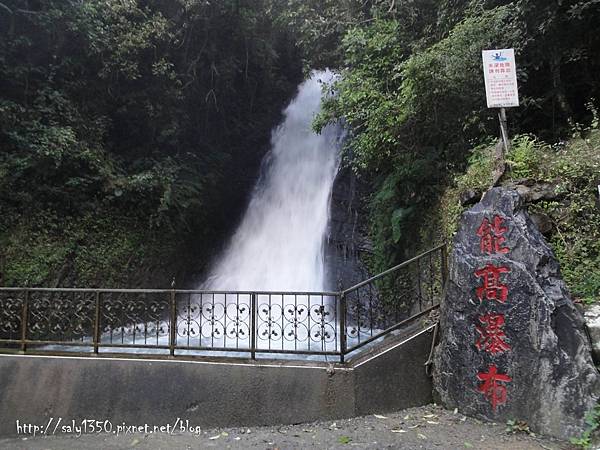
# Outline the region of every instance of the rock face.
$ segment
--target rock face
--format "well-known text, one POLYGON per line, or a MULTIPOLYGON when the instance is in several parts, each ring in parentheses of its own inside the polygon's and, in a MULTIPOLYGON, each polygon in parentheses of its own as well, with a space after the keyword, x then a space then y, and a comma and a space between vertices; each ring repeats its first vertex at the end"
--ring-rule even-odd
POLYGON ((359 181, 350 169, 345 168, 338 172, 333 186, 330 213, 331 217, 328 237, 325 248, 325 266, 327 271, 326 275, 331 288, 336 290, 350 287, 368 278, 370 274, 362 260, 361 255, 372 251, 372 246, 368 236, 367 223, 365 222, 366 214, 361 200, 366 189, 359 181))
POLYGON ((600 305, 596 304, 590 306, 586 308, 584 315, 585 320, 589 333, 592 344, 593 357, 596 363, 600 363, 600 305))
POLYGON ((522 179, 507 183, 505 186, 516 190, 525 203, 534 203, 543 200, 555 200, 560 197, 557 193, 558 183, 539 182, 529 179, 522 179))
POLYGON ((441 338, 435 354, 434 387, 442 403, 467 415, 499 422, 513 419, 526 421, 533 431, 562 438, 579 435, 584 427, 584 415, 595 406, 600 395, 600 377, 592 361, 590 343, 584 330, 583 318, 572 302, 566 287, 560 276, 559 265, 543 237, 529 217, 517 192, 503 188, 493 188, 485 194, 481 202, 463 214, 450 260, 450 274, 446 295, 441 308, 441 338))
POLYGON ((470 206, 475 204, 481 199, 482 191, 471 189, 465 191, 460 194, 459 199, 461 206, 470 206))

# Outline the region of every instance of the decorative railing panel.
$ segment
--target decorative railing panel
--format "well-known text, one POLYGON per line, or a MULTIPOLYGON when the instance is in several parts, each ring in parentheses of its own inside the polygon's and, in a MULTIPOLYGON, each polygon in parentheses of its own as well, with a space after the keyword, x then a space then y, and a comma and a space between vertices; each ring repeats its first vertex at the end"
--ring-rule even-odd
POLYGON ((195 290, 4 288, 0 288, 0 351, 21 351, 54 352, 60 349, 71 352, 75 349, 92 353, 148 353, 175 355, 193 355, 219 351, 231 354, 245 353, 254 358, 257 353, 274 353, 336 355, 342 360, 346 355, 438 307, 446 277, 446 247, 440 246, 346 290, 338 292, 230 292, 195 290))
POLYGON ((148 346, 158 348, 168 348, 170 332, 170 323, 169 319, 170 307, 169 297, 161 292, 98 292, 98 298, 99 322, 97 342, 99 346, 134 347, 143 347, 148 346))
POLYGON ((0 340, 6 340, 13 341, 21 339, 21 335, 23 327, 22 322, 23 308, 25 296, 25 292, 21 291, 0 291, 0 340))
POLYGON ((250 323, 251 295, 246 293, 232 293, 191 292, 177 294, 176 299, 177 308, 176 339, 176 348, 197 349, 224 348, 250 350, 250 323))
POLYGON ((30 291, 28 298, 27 338, 31 340, 50 343, 64 343, 75 344, 88 341, 90 343, 94 328, 94 317, 95 305, 94 294, 89 292, 69 291, 30 291))
POLYGON ((343 322, 345 329, 346 351, 351 352, 394 330, 400 326, 418 318, 438 307, 446 278, 446 246, 439 246, 341 292, 340 295, 345 305, 343 322))

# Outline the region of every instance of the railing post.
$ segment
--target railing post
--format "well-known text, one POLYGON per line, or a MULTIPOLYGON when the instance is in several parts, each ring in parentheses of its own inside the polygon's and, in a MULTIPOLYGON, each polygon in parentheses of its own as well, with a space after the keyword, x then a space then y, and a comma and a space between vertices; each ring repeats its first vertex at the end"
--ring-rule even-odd
POLYGON ((172 288, 170 296, 171 310, 170 319, 170 336, 169 345, 170 355, 173 356, 175 355, 176 336, 177 316, 176 294, 175 289, 175 279, 173 279, 171 286, 172 288))
POLYGON ((419 308, 419 312, 423 311, 422 302, 422 298, 421 277, 421 269, 420 258, 416 260, 417 282, 417 292, 419 308))
POLYGON ((20 348, 21 352, 25 353, 27 347, 26 342, 27 338, 28 318, 29 297, 30 297, 29 293, 29 289, 26 288, 22 308, 22 314, 21 321, 22 325, 21 330, 21 344, 20 348))
POLYGON ((250 318, 251 316, 250 331, 250 343, 251 359, 256 359, 256 315, 257 311, 256 298, 256 294, 252 292, 251 297, 251 313, 250 318))
POLYGON ((339 296, 340 314, 340 362, 343 363, 347 347, 346 324, 346 298, 344 292, 341 292, 339 296))
POLYGON ((441 266, 442 292, 444 288, 445 288, 448 277, 448 259, 447 244, 444 244, 441 248, 441 266))
POLYGON ((93 352, 98 355, 100 336, 100 291, 97 291, 95 298, 95 315, 94 320, 93 343, 93 352))

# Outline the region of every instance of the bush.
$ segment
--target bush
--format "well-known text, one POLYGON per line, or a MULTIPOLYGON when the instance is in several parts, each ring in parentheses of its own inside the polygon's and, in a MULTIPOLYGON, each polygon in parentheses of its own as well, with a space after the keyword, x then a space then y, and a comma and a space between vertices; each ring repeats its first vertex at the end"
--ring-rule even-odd
MULTIPOLYGON (((590 130, 584 138, 579 137, 560 145, 551 146, 530 135, 516 136, 512 142, 512 151, 506 156, 510 169, 506 174, 504 183, 523 178, 529 178, 538 182, 551 182, 556 184, 557 199, 552 201, 541 201, 528 205, 529 212, 544 214, 550 219, 553 228, 547 235, 547 239, 560 263, 562 274, 575 299, 588 303, 600 301, 600 202, 597 196, 600 168, 600 130, 590 130)), ((436 205, 430 210, 421 234, 442 236, 450 242, 456 230, 461 213, 465 210, 459 203, 460 193, 470 189, 486 191, 491 183, 492 158, 493 146, 479 146, 473 150, 469 159, 469 165, 465 173, 456 177, 451 187, 446 190, 436 205)))

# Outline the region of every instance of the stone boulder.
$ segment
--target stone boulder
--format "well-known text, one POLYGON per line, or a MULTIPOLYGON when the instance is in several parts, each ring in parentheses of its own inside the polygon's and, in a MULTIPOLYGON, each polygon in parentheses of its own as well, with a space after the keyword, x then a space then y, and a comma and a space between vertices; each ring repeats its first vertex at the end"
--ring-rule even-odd
POLYGON ((506 183, 505 187, 516 190, 525 203, 534 203, 543 200, 549 201, 556 200, 560 197, 558 193, 558 182, 551 183, 547 182, 540 182, 529 179, 525 179, 521 180, 517 180, 506 183))
POLYGON ((596 363, 600 363, 600 305, 596 304, 588 306, 585 310, 584 316, 587 328, 589 332, 590 338, 592 345, 592 349, 593 357, 596 363))
POLYGON ((516 191, 504 188, 493 188, 487 192, 479 203, 463 214, 450 259, 449 281, 440 312, 441 338, 435 352, 434 386, 440 401, 449 408, 457 408, 466 415, 497 422, 505 422, 510 419, 527 421, 532 431, 561 438, 576 436, 584 429, 584 415, 597 404, 600 393, 600 376, 592 361, 590 343, 584 329, 583 317, 574 305, 560 274, 559 265, 547 243, 524 209, 522 200, 516 191))

